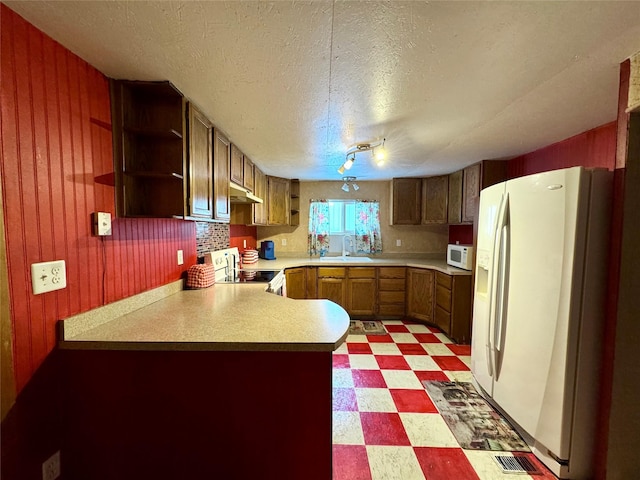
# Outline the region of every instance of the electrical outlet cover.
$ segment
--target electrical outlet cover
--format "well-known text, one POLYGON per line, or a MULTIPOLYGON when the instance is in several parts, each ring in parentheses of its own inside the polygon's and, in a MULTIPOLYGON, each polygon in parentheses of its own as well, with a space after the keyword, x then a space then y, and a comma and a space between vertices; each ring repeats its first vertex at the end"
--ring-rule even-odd
POLYGON ((111 214, 104 212, 96 212, 96 234, 99 236, 109 236, 112 234, 111 227, 111 214))
POLYGON ((59 260, 49 262, 35 263, 31 265, 31 272, 33 293, 37 295, 48 292, 61 289, 66 288, 66 265, 64 260, 59 260))

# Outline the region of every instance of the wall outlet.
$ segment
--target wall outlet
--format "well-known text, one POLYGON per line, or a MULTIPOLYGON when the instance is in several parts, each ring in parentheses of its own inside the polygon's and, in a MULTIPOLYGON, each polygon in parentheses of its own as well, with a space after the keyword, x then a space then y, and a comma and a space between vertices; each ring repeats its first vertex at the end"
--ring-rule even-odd
POLYGON ((287 240, 283 238, 282 241, 282 246, 286 246, 287 244, 287 240))
POLYGON ((64 260, 59 260, 49 262, 35 263, 31 265, 31 275, 33 292, 35 295, 61 289, 66 288, 66 265, 64 260))
POLYGON ((60 451, 57 451, 42 464, 42 480, 54 480, 59 478, 61 474, 60 451))
POLYGON ((397 239, 396 242, 396 246, 398 247, 402 246, 402 241, 401 239, 397 239))
POLYGON ((92 216, 93 234, 97 236, 108 236, 112 235, 111 224, 111 214, 104 212, 93 212, 92 216))
POLYGON ((177 264, 179 265, 183 265, 184 263, 183 250, 177 250, 177 264))

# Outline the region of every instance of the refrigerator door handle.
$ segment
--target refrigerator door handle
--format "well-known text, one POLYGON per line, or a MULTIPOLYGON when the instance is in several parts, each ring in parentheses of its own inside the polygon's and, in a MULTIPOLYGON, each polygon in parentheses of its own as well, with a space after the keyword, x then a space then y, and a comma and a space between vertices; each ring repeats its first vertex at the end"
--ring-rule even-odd
POLYGON ((502 330, 506 326, 503 321, 505 313, 506 279, 507 271, 509 236, 509 229, 508 225, 509 215, 509 198, 507 193, 503 198, 497 221, 497 236, 495 244, 497 248, 494 259, 494 268, 497 268, 496 280, 492 297, 494 304, 493 314, 491 318, 492 330, 492 337, 491 362, 493 366, 493 376, 496 381, 499 375, 499 354, 502 347, 502 330))
POLYGON ((487 370, 490 377, 494 377, 495 357, 495 346, 493 342, 495 335, 495 319, 498 299, 497 294, 499 282, 497 274, 499 261, 498 260, 500 249, 500 240, 504 207, 506 196, 501 196, 496 222, 493 232, 493 246, 489 279, 490 288, 489 309, 489 321, 487 322, 486 353, 487 370))

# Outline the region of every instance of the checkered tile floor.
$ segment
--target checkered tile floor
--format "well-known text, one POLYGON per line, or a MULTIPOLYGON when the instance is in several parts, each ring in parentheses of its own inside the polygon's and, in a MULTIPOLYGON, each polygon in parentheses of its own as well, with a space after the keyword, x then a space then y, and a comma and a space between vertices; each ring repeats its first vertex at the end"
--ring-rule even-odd
POLYGON ((470 381, 470 346, 454 344, 437 329, 413 322, 396 320, 383 322, 389 335, 350 335, 345 343, 336 350, 333 357, 333 480, 340 480, 486 480, 552 479, 556 478, 531 454, 527 455, 545 474, 536 476, 503 474, 492 457, 492 452, 461 449, 422 385, 422 380, 470 381))

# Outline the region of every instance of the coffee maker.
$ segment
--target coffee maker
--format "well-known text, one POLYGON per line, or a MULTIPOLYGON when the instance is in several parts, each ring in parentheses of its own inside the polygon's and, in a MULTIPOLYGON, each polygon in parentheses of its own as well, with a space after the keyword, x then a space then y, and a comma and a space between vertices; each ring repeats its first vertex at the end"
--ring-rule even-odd
POLYGON ((268 260, 275 260, 274 241, 266 240, 261 242, 259 254, 260 258, 268 260))

